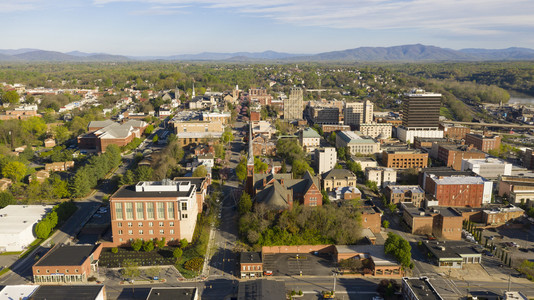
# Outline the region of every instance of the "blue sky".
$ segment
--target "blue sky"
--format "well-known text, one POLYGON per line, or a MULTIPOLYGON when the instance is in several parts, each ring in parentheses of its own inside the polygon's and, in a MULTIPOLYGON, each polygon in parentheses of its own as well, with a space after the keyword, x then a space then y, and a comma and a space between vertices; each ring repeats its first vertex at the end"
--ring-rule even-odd
POLYGON ((534 48, 534 0, 269 0, 135 0, 0 0, 0 26, 2 34, 0 49, 35 48, 65 52, 76 50, 87 52, 101 52, 126 55, 166 55, 208 52, 233 52, 242 51, 259 52, 267 50, 295 53, 315 53, 368 46, 389 46, 419 43, 455 49, 468 48, 492 48, 523 47, 534 48))

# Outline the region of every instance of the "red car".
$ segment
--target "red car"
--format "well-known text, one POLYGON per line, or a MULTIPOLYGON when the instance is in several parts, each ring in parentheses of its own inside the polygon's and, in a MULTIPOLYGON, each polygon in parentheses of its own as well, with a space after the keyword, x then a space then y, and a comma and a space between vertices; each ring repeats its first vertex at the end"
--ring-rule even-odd
POLYGON ((264 276, 272 276, 273 274, 273 272, 271 271, 267 271, 269 270, 263 272, 264 276))

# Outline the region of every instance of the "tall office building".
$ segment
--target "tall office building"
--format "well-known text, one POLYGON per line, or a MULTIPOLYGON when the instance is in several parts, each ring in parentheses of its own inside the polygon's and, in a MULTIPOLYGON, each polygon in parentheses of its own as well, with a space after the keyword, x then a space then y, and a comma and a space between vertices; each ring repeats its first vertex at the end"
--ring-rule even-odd
POLYGON ((304 111, 303 102, 303 90, 299 87, 292 87, 290 91, 289 97, 284 103, 284 119, 290 121, 301 119, 303 118, 303 109, 304 111))
POLYGON ((361 124, 370 124, 373 120, 373 104, 370 100, 366 100, 362 102, 349 102, 345 104, 344 111, 344 125, 350 125, 358 126, 361 124))
POLYGON ((414 137, 441 138, 443 137, 443 131, 439 130, 439 119, 442 95, 437 93, 428 93, 423 90, 415 89, 407 93, 404 94, 402 108, 402 125, 397 130, 397 135, 399 139, 405 142, 413 143, 414 137))

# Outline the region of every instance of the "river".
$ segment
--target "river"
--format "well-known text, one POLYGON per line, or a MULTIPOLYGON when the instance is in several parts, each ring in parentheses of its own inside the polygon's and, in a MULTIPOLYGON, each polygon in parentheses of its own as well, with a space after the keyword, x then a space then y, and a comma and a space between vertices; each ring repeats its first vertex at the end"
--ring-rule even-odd
POLYGON ((508 91, 511 97, 510 96, 509 104, 520 103, 528 105, 534 105, 534 96, 529 95, 520 93, 513 91, 508 91))

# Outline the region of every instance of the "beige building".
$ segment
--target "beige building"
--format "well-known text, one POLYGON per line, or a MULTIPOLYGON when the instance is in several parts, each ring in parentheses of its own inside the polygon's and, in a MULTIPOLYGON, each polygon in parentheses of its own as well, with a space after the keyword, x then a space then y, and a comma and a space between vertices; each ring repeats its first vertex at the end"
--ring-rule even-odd
POLYGON ((373 104, 370 100, 366 100, 362 102, 346 102, 344 109, 344 125, 353 125, 357 126, 368 123, 372 123, 373 119, 373 104))
POLYGON ((326 147, 322 148, 316 148, 314 156, 315 162, 317 169, 317 174, 320 175, 325 173, 333 169, 337 162, 337 150, 333 147, 326 147))
POLYGON ((362 170, 364 170, 367 168, 377 167, 378 165, 377 161, 374 158, 370 157, 361 157, 351 156, 351 158, 350 158, 353 162, 361 164, 360 165, 362 170))
POLYGON ((306 152, 313 152, 320 144, 320 136, 314 129, 308 128, 304 128, 299 134, 299 141, 301 145, 306 152))
POLYGON ((224 127, 221 121, 178 121, 173 123, 174 131, 176 135, 178 141, 181 146, 187 146, 193 144, 197 144, 211 142, 218 142, 222 135, 224 131, 224 127))
POLYGON ((303 90, 298 87, 292 87, 289 95, 288 99, 284 101, 284 106, 283 110, 284 114, 284 119, 288 121, 298 120, 303 118, 303 90))
POLYGON ((380 143, 370 138, 365 138, 360 136, 354 132, 350 131, 340 131, 336 136, 336 147, 344 147, 347 149, 347 153, 354 155, 358 153, 361 154, 372 154, 380 152, 380 143))
POLYGON ((376 182, 378 187, 382 187, 383 188, 387 186, 396 184, 397 177, 397 173, 394 169, 390 168, 384 168, 378 167, 376 168, 366 168, 365 171, 366 180, 376 182))
POLYGON ((219 121, 224 125, 229 123, 231 118, 231 113, 229 112, 206 112, 202 113, 202 121, 210 122, 219 121))
POLYGON ((400 150, 396 151, 392 150, 390 151, 384 151, 382 155, 382 161, 383 165, 389 168, 407 169, 410 168, 426 168, 428 164, 428 153, 424 153, 419 150, 400 150))
POLYGON ((363 135, 368 136, 373 138, 386 139, 390 139, 392 135, 392 125, 388 123, 366 123, 364 124, 360 124, 359 129, 359 130, 363 135))
POLYGON ((345 169, 333 169, 328 172, 322 175, 323 183, 323 189, 328 192, 333 191, 337 188, 342 187, 356 187, 357 179, 356 175, 350 171, 345 169))

